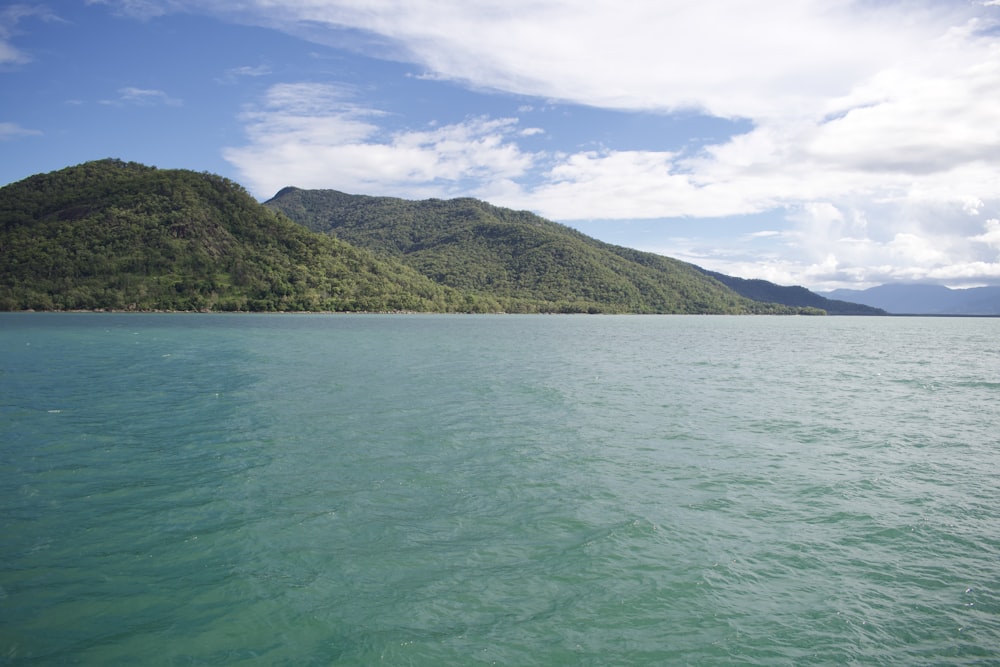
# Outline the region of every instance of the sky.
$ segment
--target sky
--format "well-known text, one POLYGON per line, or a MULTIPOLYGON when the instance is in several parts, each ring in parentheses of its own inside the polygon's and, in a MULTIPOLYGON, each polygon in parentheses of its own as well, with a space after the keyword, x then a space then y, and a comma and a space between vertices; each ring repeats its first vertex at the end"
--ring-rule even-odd
POLYGON ((891 282, 927 282, 959 287, 1000 284, 1000 0, 182 0, 0 0, 0 185, 94 159, 112 157, 156 166, 218 173, 240 183, 262 202, 287 185, 416 199, 470 196, 561 222, 604 241, 674 257, 726 274, 821 290, 868 287, 891 282))

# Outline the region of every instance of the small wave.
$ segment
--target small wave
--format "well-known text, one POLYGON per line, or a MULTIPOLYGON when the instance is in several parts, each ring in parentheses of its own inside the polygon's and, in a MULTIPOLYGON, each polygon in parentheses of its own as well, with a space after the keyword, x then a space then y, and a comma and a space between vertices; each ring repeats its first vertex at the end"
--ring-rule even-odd
POLYGON ((1000 381, 961 381, 955 383, 955 387, 978 389, 985 389, 995 391, 1000 391, 1000 381))

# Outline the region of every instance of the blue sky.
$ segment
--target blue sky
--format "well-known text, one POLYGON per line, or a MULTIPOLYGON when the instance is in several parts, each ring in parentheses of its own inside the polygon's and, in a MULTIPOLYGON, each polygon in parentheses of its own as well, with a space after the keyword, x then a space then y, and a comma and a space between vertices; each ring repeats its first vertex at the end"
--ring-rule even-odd
POLYGON ((472 196, 563 222, 602 240, 676 257, 725 273, 823 290, 906 280, 957 286, 1000 284, 1000 0, 773 0, 767 3, 708 0, 145 0, 44 0, 0 3, 0 185, 93 159, 115 157, 165 168, 184 168, 228 175, 264 201, 285 185, 412 198, 472 196))

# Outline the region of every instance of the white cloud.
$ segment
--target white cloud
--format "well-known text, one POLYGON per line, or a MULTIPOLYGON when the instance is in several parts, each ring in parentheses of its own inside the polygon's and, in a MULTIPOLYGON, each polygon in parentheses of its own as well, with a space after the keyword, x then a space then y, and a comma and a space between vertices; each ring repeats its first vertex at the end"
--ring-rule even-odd
MULTIPOLYGON (((862 287, 894 281, 937 281, 956 286, 982 284, 997 280, 1000 271, 1000 223, 994 218, 968 226, 969 216, 957 202, 952 208, 940 207, 929 213, 917 208, 893 218, 890 211, 875 216, 876 222, 868 221, 863 212, 839 208, 829 204, 816 204, 799 207, 790 217, 793 228, 782 233, 780 239, 784 245, 777 254, 773 245, 760 248, 747 245, 746 239, 714 239, 674 243, 674 247, 660 246, 659 251, 676 250, 674 256, 734 275, 759 277, 785 284, 804 284, 816 289, 832 289, 838 287, 862 287), (689 250, 693 247, 711 247, 710 251, 697 255, 689 250)), ((997 211, 1000 202, 992 202, 991 207, 997 211)))
POLYGON ((963 206, 963 210, 968 214, 972 216, 978 216, 985 204, 982 200, 973 197, 966 200, 963 206))
POLYGON ((984 224, 985 233, 971 237, 972 241, 986 244, 1000 251, 1000 219, 993 218, 988 220, 984 224))
POLYGON ((829 99, 850 95, 856 85, 891 67, 938 62, 936 68, 947 70, 955 63, 975 61, 977 53, 965 53, 957 45, 968 46, 970 27, 990 9, 952 0, 934 3, 905 0, 875 3, 844 3, 825 0, 776 0, 764 4, 721 0, 710 2, 590 0, 584 4, 570 0, 343 0, 158 0, 117 0, 122 9, 147 14, 179 9, 228 15, 342 47, 344 36, 337 28, 363 30, 376 37, 387 53, 425 67, 429 75, 514 93, 622 109, 659 109, 698 108, 716 116, 756 118, 796 117, 824 111, 829 99))
POLYGON ((9 122, 0 122, 0 141, 4 141, 29 136, 36 136, 43 135, 41 131, 24 128, 15 123, 9 122))
POLYGON ((148 13, 180 7, 274 27, 339 48, 346 34, 368 34, 369 42, 351 41, 352 46, 413 63, 427 76, 535 98, 626 110, 662 112, 693 109, 708 115, 748 120, 754 128, 696 153, 615 149, 541 155, 522 151, 516 141, 531 134, 508 119, 475 118, 429 131, 387 132, 378 112, 349 106, 344 99, 305 110, 274 97, 247 115, 249 145, 225 153, 259 191, 291 184, 403 195, 460 193, 492 197, 496 203, 531 209, 558 220, 698 217, 788 211, 783 259, 768 265, 773 273, 823 281, 990 271, 996 259, 975 217, 1000 214, 1000 13, 997 2, 902 0, 835 2, 831 0, 716 1, 612 0, 327 0, 174 0, 159 3, 130 1, 121 6, 148 13))
POLYGON ((18 64, 26 62, 30 59, 18 49, 1 37, 0 38, 0 64, 18 64))
POLYGON ((756 212, 775 206, 778 202, 768 193, 752 188, 741 190, 732 188, 723 180, 703 179, 697 171, 690 171, 680 154, 663 151, 621 151, 605 150, 551 155, 549 168, 541 174, 541 180, 522 189, 517 196, 509 198, 504 204, 534 210, 547 217, 561 220, 662 218, 695 215, 702 217, 715 217, 756 212))
POLYGON ((178 106, 182 105, 182 101, 172 97, 162 90, 137 88, 138 87, 125 87, 118 90, 119 96, 116 100, 104 100, 103 104, 122 104, 140 106, 152 106, 157 105, 178 106))
POLYGON ((374 122, 386 114, 351 103, 351 92, 342 87, 321 84, 302 83, 273 85, 262 107, 244 113, 250 145, 225 149, 224 156, 248 178, 251 189, 260 194, 271 194, 283 186, 293 184, 300 187, 333 188, 356 192, 405 196, 446 196, 471 178, 472 188, 489 189, 493 183, 519 177, 532 165, 532 155, 521 152, 512 140, 518 130, 513 119, 472 118, 460 123, 424 130, 384 131, 374 122))
MULTIPOLYGON (((364 29, 396 44, 398 52, 437 76, 510 92, 605 107, 648 110, 696 108, 717 116, 751 118, 756 128, 695 158, 642 153, 577 156, 553 173, 543 200, 552 202, 557 190, 568 190, 574 168, 590 190, 607 182, 609 196, 622 191, 622 182, 609 168, 606 182, 598 177, 601 166, 624 166, 652 191, 658 181, 681 198, 670 208, 688 215, 716 215, 730 205, 753 211, 763 206, 868 192, 874 197, 902 197, 935 188, 947 198, 957 196, 932 183, 929 175, 949 177, 954 169, 985 162, 993 171, 1000 142, 1000 47, 988 35, 990 10, 963 2, 834 3, 821 0, 780 0, 762 5, 723 1, 696 3, 601 0, 580 4, 566 0, 495 0, 473 3, 456 0, 346 0, 318 3, 311 0, 260 0, 239 4, 241 15, 336 43, 340 33, 316 31, 316 25, 364 29), (713 196, 697 196, 697 188, 708 188, 713 196)), ((663 215, 663 197, 644 197, 651 207, 640 216, 663 215)), ((549 209, 555 217, 572 218, 580 207, 568 196, 566 213, 549 209)), ((215 1, 216 12, 235 11, 233 3, 215 1)), ((988 198, 992 193, 963 192, 963 197, 988 198)), ((639 208, 633 203, 625 205, 631 215, 639 208)))
POLYGON ((21 34, 20 24, 27 19, 38 19, 49 22, 61 20, 43 5, 24 3, 14 3, 0 9, 0 65, 10 65, 23 64, 31 61, 31 56, 14 45, 11 40, 17 35, 21 34))
POLYGON ((259 65, 257 66, 244 66, 232 68, 226 71, 218 80, 220 83, 232 85, 246 78, 256 78, 270 75, 272 72, 271 67, 267 65, 259 65))
POLYGON ((188 5, 193 4, 182 0, 85 0, 86 5, 105 5, 113 7, 121 14, 135 18, 146 20, 162 16, 173 11, 181 11, 188 5))

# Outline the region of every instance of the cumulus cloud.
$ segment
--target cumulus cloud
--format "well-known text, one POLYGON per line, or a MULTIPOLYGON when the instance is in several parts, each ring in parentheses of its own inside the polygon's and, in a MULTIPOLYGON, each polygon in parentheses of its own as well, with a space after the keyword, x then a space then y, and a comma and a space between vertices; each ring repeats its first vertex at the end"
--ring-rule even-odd
POLYGON ((272 193, 283 186, 293 184, 300 187, 334 188, 355 192, 404 196, 442 196, 458 188, 486 190, 494 183, 518 177, 531 166, 532 156, 521 151, 513 141, 518 127, 514 119, 471 118, 464 122, 420 130, 384 131, 377 123, 386 113, 354 104, 350 89, 325 84, 299 83, 273 85, 261 106, 244 112, 250 145, 225 149, 224 157, 237 166, 257 193, 272 193))
MULTIPOLYGON (((985 244, 1000 251, 1000 219, 992 218, 987 221, 984 225, 984 233, 971 237, 972 241, 985 244)), ((997 258, 1000 259, 1000 254, 997 258)))
POLYGON ((761 248, 732 239, 686 240, 657 250, 731 274, 759 277, 785 284, 804 284, 819 290, 846 286, 863 287, 895 281, 937 281, 957 287, 989 283, 1000 276, 1000 223, 993 217, 984 223, 971 221, 960 205, 935 207, 932 213, 915 207, 904 213, 888 207, 868 218, 865 211, 840 208, 831 204, 813 204, 800 207, 790 214, 792 227, 779 235, 785 247, 777 254, 771 245, 761 248), (694 253, 692 246, 703 250, 694 253))

